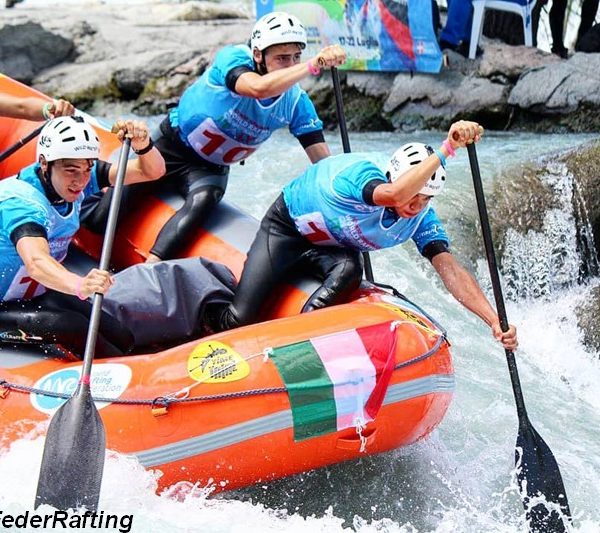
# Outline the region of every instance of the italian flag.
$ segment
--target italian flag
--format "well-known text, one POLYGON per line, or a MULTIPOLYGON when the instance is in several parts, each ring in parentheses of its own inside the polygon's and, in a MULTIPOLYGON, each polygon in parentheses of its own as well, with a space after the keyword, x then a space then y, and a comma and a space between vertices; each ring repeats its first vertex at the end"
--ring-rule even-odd
POLYGON ((297 441, 350 427, 359 427, 374 419, 383 401, 395 363, 396 332, 390 321, 370 326, 331 334, 284 346, 273 348, 271 356, 288 390, 294 425, 294 437, 297 441))

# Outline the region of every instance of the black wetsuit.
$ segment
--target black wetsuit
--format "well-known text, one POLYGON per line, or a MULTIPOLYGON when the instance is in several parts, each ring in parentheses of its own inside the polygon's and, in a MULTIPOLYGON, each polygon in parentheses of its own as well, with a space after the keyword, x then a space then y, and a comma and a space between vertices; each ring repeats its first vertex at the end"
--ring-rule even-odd
MULTIPOLYGON (((0 302, 0 331, 13 334, 18 330, 25 332, 29 338, 37 336, 39 344, 59 344, 81 358, 84 353, 92 305, 89 301, 82 301, 74 296, 54 291, 49 291, 31 300, 12 300, 0 302)), ((117 356, 127 354, 133 349, 134 339, 131 332, 102 310, 96 346, 96 354, 103 356, 117 356)))
POLYGON ((223 197, 228 183, 229 167, 213 164, 203 159, 189 147, 180 140, 177 131, 173 129, 167 117, 160 125, 160 133, 155 141, 155 145, 161 153, 166 163, 166 174, 161 180, 174 180, 179 191, 185 200, 184 204, 165 225, 160 232, 150 252, 162 259, 169 259, 177 256, 181 249, 189 243, 189 237, 197 230, 223 197))
POLYGON ((277 284, 285 280, 286 275, 303 263, 307 264, 309 270, 322 279, 322 284, 309 298, 303 307, 302 312, 323 308, 341 302, 359 287, 362 277, 362 257, 359 251, 335 246, 315 246, 298 232, 290 214, 281 194, 263 217, 259 230, 251 247, 232 303, 228 306, 214 307, 209 313, 208 322, 213 331, 220 331, 259 321, 259 313, 261 306, 277 284))
MULTIPOLYGON (((165 160, 166 173, 159 181, 124 186, 120 214, 124 215, 136 198, 158 192, 164 187, 175 187, 186 202, 167 222, 160 232, 150 252, 163 260, 177 257, 182 249, 189 243, 189 239, 223 197, 228 181, 229 167, 216 165, 202 159, 179 139, 177 133, 172 127, 167 116, 160 125, 159 131, 153 133, 153 142, 165 160)), ((112 194, 112 189, 105 193, 99 193, 85 200, 82 207, 81 216, 82 225, 97 233, 102 233, 106 225, 112 194)))

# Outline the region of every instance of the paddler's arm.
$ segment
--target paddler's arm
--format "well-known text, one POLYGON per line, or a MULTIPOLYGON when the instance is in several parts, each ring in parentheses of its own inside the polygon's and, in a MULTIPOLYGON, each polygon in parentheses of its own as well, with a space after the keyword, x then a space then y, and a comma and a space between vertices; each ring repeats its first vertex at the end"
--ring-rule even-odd
POLYGON ((84 299, 98 292, 103 294, 109 289, 113 282, 109 272, 96 269, 92 269, 86 276, 82 277, 68 270, 51 256, 48 241, 43 237, 33 237, 27 236, 19 239, 16 244, 16 249, 24 264, 30 277, 37 282, 49 289, 77 296, 84 299))
POLYGON ((60 116, 73 115, 75 109, 71 103, 65 100, 59 99, 51 101, 35 97, 22 98, 4 94, 0 94, 0 116, 4 116, 14 118, 19 118, 34 121, 40 121, 60 116))
POLYGON ((326 142, 321 142, 309 146, 305 148, 305 151, 310 160, 313 164, 331 155, 330 150, 326 142))
POLYGON ((475 279, 456 259, 450 252, 443 252, 434 256, 431 261, 447 289, 458 302, 480 318, 491 327, 494 337, 501 342, 506 349, 515 351, 518 345, 516 327, 510 324, 507 332, 502 332, 497 314, 489 302, 475 279))
POLYGON ((253 71, 249 71, 240 75, 235 84, 235 91, 238 95, 259 99, 271 98, 281 95, 296 83, 312 74, 310 70, 343 65, 346 60, 346 52, 338 45, 332 45, 322 49, 315 57, 295 65, 271 71, 263 75, 253 71))
MULTIPOLYGON (((112 131, 117 134, 121 142, 126 134, 131 140, 131 147, 138 157, 129 161, 127 167, 125 177, 125 184, 129 184, 157 180, 165 174, 166 170, 165 162, 159 150, 153 145, 147 125, 144 122, 135 120, 117 120, 113 126, 112 131)), ((109 182, 114 185, 118 170, 116 165, 111 165, 109 172, 109 182)))

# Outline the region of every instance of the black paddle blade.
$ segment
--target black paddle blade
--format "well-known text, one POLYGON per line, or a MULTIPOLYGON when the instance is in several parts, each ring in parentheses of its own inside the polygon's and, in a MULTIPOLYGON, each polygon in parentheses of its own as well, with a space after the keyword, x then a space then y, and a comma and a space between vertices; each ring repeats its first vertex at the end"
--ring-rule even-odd
POLYGON ((49 425, 40 471, 35 504, 36 509, 40 504, 48 504, 58 509, 63 510, 85 506, 88 511, 95 512, 98 505, 105 455, 105 430, 97 409, 87 387, 87 392, 77 393, 66 402, 54 415, 49 425))
POLYGON ((529 425, 520 425, 516 443, 517 449, 515 454, 517 466, 521 462, 521 467, 518 471, 517 475, 520 488, 530 524, 530 530, 534 533, 562 533, 567 531, 563 519, 570 520, 571 515, 565 489, 558 465, 549 447, 533 427, 529 425), (549 509, 553 504, 560 506, 561 514, 555 509, 549 509), (545 501, 535 504, 535 498, 543 497, 545 501), (548 502, 548 507, 544 502, 548 502))

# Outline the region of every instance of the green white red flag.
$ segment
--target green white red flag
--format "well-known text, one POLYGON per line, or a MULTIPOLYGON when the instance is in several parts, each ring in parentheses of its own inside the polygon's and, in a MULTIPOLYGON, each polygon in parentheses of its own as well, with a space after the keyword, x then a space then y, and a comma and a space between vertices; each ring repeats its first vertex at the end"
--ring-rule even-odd
POLYGON ((392 321, 322 336, 272 349, 271 356, 288 390, 294 424, 294 440, 301 440, 350 427, 362 427, 368 422, 374 420, 382 404, 395 364, 396 331, 391 322, 392 321))

